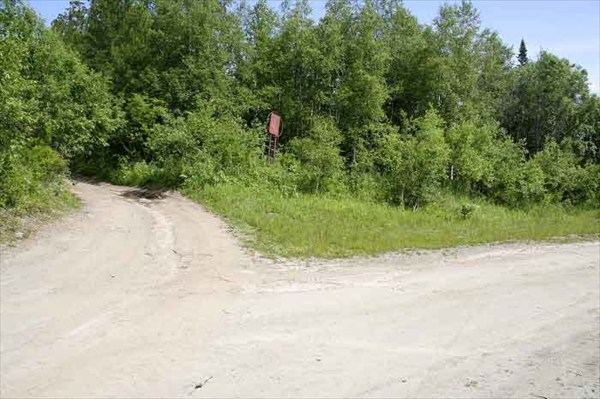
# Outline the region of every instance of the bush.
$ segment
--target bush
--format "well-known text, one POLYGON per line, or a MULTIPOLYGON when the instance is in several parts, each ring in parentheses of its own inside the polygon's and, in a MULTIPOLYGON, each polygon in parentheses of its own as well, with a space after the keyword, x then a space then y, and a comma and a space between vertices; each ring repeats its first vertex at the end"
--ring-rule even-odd
POLYGON ((259 177, 253 185, 264 187, 270 190, 279 192, 285 197, 297 196, 300 191, 298 181, 304 177, 301 174, 302 167, 299 161, 292 154, 282 153, 275 159, 274 164, 266 165, 258 169, 259 177))
POLYGON ((258 177, 258 169, 264 162, 261 155, 261 139, 257 130, 242 128, 240 121, 232 117, 223 116, 215 117, 210 107, 200 104, 199 108, 184 118, 170 118, 165 125, 157 125, 153 130, 147 144, 149 151, 157 166, 166 170, 172 170, 173 174, 179 175, 186 186, 198 188, 227 181, 248 182, 256 181, 258 177))
POLYGON ((523 206, 540 201, 544 195, 544 175, 542 169, 533 163, 526 161, 525 155, 525 151, 522 144, 513 142, 510 138, 506 137, 496 140, 493 147, 493 151, 490 155, 493 161, 493 172, 490 176, 489 181, 483 182, 484 186, 483 192, 492 199, 499 203, 513 207, 523 206))
POLYGON ((107 79, 100 74, 92 71, 78 58, 77 54, 68 48, 53 31, 45 31, 31 46, 31 54, 27 60, 28 66, 24 71, 26 77, 36 84, 36 89, 32 92, 36 103, 35 120, 32 127, 34 137, 55 149, 66 159, 81 157, 88 158, 98 149, 108 145, 109 140, 123 124, 123 116, 118 103, 110 92, 107 79))
POLYGON ((57 152, 47 146, 38 146, 30 147, 19 145, 12 145, 8 150, 0 153, 0 207, 5 208, 13 208, 20 212, 25 212, 43 209, 65 192, 64 181, 67 170, 67 165, 57 152))
POLYGON ((566 202, 574 204, 586 202, 589 196, 594 197, 594 191, 598 185, 588 179, 588 173, 594 174, 594 166, 587 171, 579 165, 578 160, 569 143, 565 141, 562 146, 552 140, 547 142, 544 149, 536 154, 532 161, 535 164, 544 172, 544 185, 546 192, 546 202, 566 202))
POLYGON ((397 133, 388 134, 380 141, 375 162, 383 179, 384 190, 387 194, 388 201, 399 204, 403 204, 415 208, 434 200, 440 195, 443 182, 448 178, 446 173, 449 157, 449 146, 445 143, 442 126, 442 121, 435 111, 430 110, 423 118, 417 121, 417 131, 415 136, 403 138, 397 133))
POLYGON ((297 179, 300 190, 306 192, 334 192, 342 190, 344 185, 343 162, 339 147, 342 141, 342 134, 332 119, 327 117, 317 117, 312 119, 310 127, 305 138, 293 138, 289 144, 290 152, 299 160, 301 167, 297 179))
POLYGON ((140 161, 133 163, 123 163, 117 170, 112 172, 109 177, 110 181, 115 184, 135 186, 146 187, 177 188, 183 181, 183 180, 177 168, 168 166, 160 167, 155 164, 140 161))
POLYGON ((462 122, 451 127, 446 134, 446 139, 451 149, 450 162, 450 177, 452 186, 459 192, 470 193, 477 193, 479 189, 490 181, 494 171, 493 158, 490 156, 497 141, 498 130, 496 126, 487 124, 482 125, 478 125, 472 122, 462 122))
POLYGON ((600 208, 600 164, 590 163, 584 167, 576 167, 573 176, 573 181, 574 183, 570 189, 564 193, 565 200, 574 205, 583 205, 592 208, 600 208))
POLYGON ((469 203, 461 204, 459 212, 462 219, 467 219, 471 217, 479 208, 477 205, 469 203))

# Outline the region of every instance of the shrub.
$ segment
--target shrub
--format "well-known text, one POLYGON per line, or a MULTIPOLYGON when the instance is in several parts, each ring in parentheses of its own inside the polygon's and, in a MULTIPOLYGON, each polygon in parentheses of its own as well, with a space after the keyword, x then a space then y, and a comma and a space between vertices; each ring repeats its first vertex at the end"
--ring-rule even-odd
POLYGON ((570 190, 564 193, 564 198, 572 204, 576 205, 581 204, 593 208, 600 208, 600 164, 590 163, 584 167, 576 167, 573 176, 573 184, 570 190))
POLYGON ((162 167, 155 164, 140 161, 133 163, 122 163, 120 167, 115 171, 111 173, 109 179, 116 184, 147 187, 153 187, 174 188, 179 186, 183 181, 178 168, 167 165, 162 167))
POLYGON ((496 138, 498 130, 496 126, 487 124, 482 125, 478 125, 472 122, 462 122, 451 127, 446 134, 446 139, 451 149, 450 160, 450 177, 452 186, 460 192, 475 193, 484 185, 489 181, 494 171, 493 160, 490 155, 496 142, 496 138))
POLYGON ((566 141, 562 147, 552 140, 547 142, 544 149, 536 154, 532 161, 535 164, 543 171, 544 177, 544 185, 546 192, 546 202, 561 202, 565 200, 579 202, 577 194, 573 194, 577 191, 578 179, 582 177, 585 178, 585 172, 581 172, 581 168, 577 163, 578 160, 566 141))
POLYGON ((440 195, 442 184, 447 178, 446 172, 449 158, 449 146, 445 143, 442 126, 442 121, 435 111, 430 110, 423 118, 417 121, 417 131, 415 136, 403 138, 398 134, 389 134, 380 141, 377 153, 376 162, 383 179, 384 188, 389 202, 417 207, 433 200, 440 195))
POLYGON ((1 162, 0 175, 0 207, 17 209, 25 212, 43 208, 51 203, 55 198, 64 192, 64 180, 67 170, 67 165, 57 152, 47 146, 37 146, 31 147, 14 145, 7 150, 0 153, 1 162))
POLYGON ((317 117, 312 120, 306 137, 293 139, 289 144, 290 152, 299 160, 301 167, 297 180, 300 189, 305 192, 324 192, 339 191, 343 185, 344 176, 342 172, 343 164, 343 159, 340 154, 339 146, 342 140, 342 135, 331 118, 323 117, 317 117))
POLYGON ((460 215, 462 219, 467 219, 471 217, 479 208, 476 204, 467 203, 461 205, 459 211, 460 215))
POLYGON ((483 182, 484 186, 483 192, 492 199, 499 203, 514 207, 527 205, 542 200, 544 193, 544 175, 542 169, 533 163, 526 161, 525 154, 525 150, 521 143, 515 143, 507 137, 497 139, 490 154, 493 164, 493 170, 488 181, 483 182))

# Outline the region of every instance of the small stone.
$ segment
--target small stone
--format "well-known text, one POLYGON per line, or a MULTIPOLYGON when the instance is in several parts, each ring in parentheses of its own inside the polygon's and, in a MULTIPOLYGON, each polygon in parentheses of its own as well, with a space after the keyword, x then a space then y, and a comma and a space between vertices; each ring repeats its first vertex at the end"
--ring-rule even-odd
POLYGON ((478 382, 474 380, 470 380, 464 385, 467 387, 473 387, 473 388, 478 386, 478 382))
POLYGON ((15 238, 20 239, 22 239, 24 237, 24 233, 20 231, 18 231, 14 233, 15 237, 15 238))

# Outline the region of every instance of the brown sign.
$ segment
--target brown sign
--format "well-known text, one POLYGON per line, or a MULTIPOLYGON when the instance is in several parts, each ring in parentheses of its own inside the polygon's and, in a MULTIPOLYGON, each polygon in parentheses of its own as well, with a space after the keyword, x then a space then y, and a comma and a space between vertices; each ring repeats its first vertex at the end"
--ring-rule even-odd
POLYGON ((280 130, 281 126, 281 116, 273 112, 270 114, 268 126, 268 133, 273 136, 278 137, 280 136, 281 132, 280 130))

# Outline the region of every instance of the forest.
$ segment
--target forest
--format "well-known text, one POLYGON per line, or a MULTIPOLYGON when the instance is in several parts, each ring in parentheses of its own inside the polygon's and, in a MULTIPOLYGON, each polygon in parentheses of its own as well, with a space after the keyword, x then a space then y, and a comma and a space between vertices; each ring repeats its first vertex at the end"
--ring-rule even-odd
POLYGON ((314 20, 307 0, 283 1, 277 11, 265 0, 252 2, 228 0, 76 0, 48 27, 23 0, 0 0, 0 216, 8 220, 73 204, 66 176, 88 176, 118 184, 180 190, 253 235, 259 249, 279 254, 332 256, 385 251, 406 247, 430 247, 516 239, 541 239, 568 234, 600 234, 600 98, 589 90, 587 71, 549 52, 529 55, 524 39, 517 50, 506 44, 493 29, 482 27, 478 12, 470 2, 443 5, 432 24, 422 24, 397 0, 328 0, 321 20, 314 20), (280 150, 273 164, 266 159, 266 119, 274 109, 284 118, 280 150))

